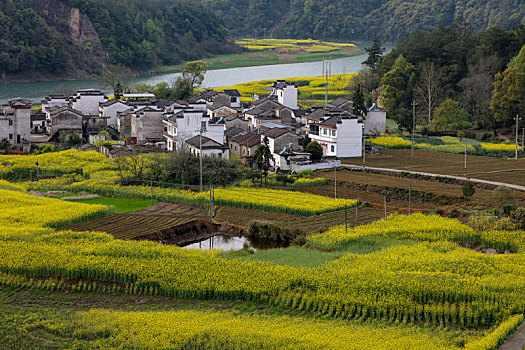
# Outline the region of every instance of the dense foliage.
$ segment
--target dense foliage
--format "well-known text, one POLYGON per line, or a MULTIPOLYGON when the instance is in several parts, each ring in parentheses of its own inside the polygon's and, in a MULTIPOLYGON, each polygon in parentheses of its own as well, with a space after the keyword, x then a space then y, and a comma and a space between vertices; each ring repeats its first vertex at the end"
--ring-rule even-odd
POLYGON ((472 24, 476 29, 483 30, 490 26, 502 26, 507 28, 524 23, 525 13, 525 4, 518 0, 502 1, 489 1, 485 0, 471 1, 464 0, 446 1, 374 0, 369 1, 347 0, 286 0, 277 2, 269 0, 200 0, 207 6, 213 10, 236 36, 244 37, 249 36, 261 37, 266 36, 282 38, 320 38, 324 39, 369 40, 377 36, 384 40, 394 41, 413 31, 431 28, 442 23, 450 23, 457 18, 461 18, 472 24))
POLYGON ((200 4, 184 0, 160 1, 76 0, 31 1, 27 0, 17 1, 0 1, 0 20, 2 27, 0 34, 0 73, 15 73, 36 70, 57 74, 72 71, 84 70, 90 73, 96 72, 108 59, 110 63, 127 66, 137 70, 147 69, 157 65, 170 65, 215 54, 231 52, 236 50, 220 20, 200 4), (70 8, 78 8, 80 12, 79 28, 75 28, 76 21, 70 8))
POLYGON ((375 88, 374 81, 379 81, 382 88, 379 100, 403 129, 412 129, 412 103, 415 99, 419 123, 436 130, 457 130, 472 125, 479 128, 489 128, 510 124, 511 116, 523 111, 523 93, 525 86, 520 71, 520 59, 518 55, 525 43, 525 26, 521 25, 509 30, 499 27, 493 27, 477 34, 468 24, 457 21, 450 25, 437 27, 427 31, 416 31, 400 42, 394 50, 383 58, 377 71, 366 73, 375 76, 368 91, 375 88), (443 102, 441 118, 433 123, 438 108, 443 102))

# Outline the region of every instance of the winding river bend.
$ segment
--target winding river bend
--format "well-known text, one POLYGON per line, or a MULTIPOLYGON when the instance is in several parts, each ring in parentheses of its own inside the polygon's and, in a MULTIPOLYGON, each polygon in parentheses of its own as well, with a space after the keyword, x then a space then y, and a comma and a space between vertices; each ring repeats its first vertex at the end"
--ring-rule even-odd
MULTIPOLYGON (((202 87, 210 88, 233 85, 252 81, 301 77, 318 76, 322 76, 322 62, 318 61, 317 62, 295 63, 235 68, 216 70, 211 70, 206 73, 202 87)), ((28 83, 0 84, 0 102, 10 98, 21 97, 27 98, 37 101, 50 94, 59 91, 75 91, 79 89, 94 88, 101 88, 99 82, 94 80, 87 81, 68 81, 28 83)), ((348 57, 331 61, 331 73, 335 75, 340 74, 358 72, 361 68, 361 63, 366 59, 367 55, 363 54, 358 56, 348 57)), ((164 81, 169 81, 180 74, 178 73, 168 74, 136 78, 135 82, 154 84, 164 81)), ((388 47, 389 52, 392 47, 388 47)))

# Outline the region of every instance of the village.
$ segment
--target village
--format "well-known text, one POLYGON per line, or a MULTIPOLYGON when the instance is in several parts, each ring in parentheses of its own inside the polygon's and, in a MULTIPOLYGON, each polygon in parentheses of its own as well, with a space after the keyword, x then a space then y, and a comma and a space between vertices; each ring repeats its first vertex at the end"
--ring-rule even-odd
POLYGON ((308 169, 317 170, 338 165, 337 158, 362 157, 364 135, 384 135, 386 130, 386 110, 373 105, 366 117, 354 114, 353 102, 346 98, 339 98, 319 108, 305 109, 299 107, 297 103, 298 86, 279 79, 269 87, 269 96, 258 96, 252 103, 241 103, 241 94, 236 90, 217 91, 208 89, 185 100, 171 101, 157 98, 152 94, 118 94, 110 99, 105 91, 93 89, 79 90, 72 97, 51 95, 41 101, 41 109, 35 111, 31 100, 20 98, 11 99, 0 106, 0 140, 6 139, 12 148, 28 153, 39 144, 57 143, 69 140, 80 150, 96 150, 110 157, 146 152, 174 151, 188 151, 193 154, 229 158, 230 152, 239 157, 244 165, 253 167, 255 150, 267 138, 272 155, 274 168, 285 171, 297 172, 308 169), (317 141, 323 150, 323 159, 313 159, 305 148, 310 141, 317 141))

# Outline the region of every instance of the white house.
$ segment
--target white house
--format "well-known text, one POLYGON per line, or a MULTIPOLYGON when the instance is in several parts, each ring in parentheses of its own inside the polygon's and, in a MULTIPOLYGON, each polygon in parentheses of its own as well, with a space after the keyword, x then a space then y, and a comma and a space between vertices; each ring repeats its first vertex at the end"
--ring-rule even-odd
POLYGON ((105 102, 99 103, 99 116, 108 118, 107 122, 109 127, 110 126, 117 128, 118 124, 118 120, 117 115, 119 112, 123 112, 129 109, 131 107, 126 104, 116 99, 112 99, 105 102))
POLYGON ((297 101, 298 91, 298 87, 295 85, 282 80, 278 80, 277 82, 272 85, 273 89, 273 94, 277 96, 278 100, 278 103, 289 108, 294 109, 298 109, 297 101))
POLYGON ((90 89, 84 90, 78 90, 74 96, 69 99, 70 107, 75 110, 80 111, 83 115, 90 116, 98 115, 99 111, 100 103, 106 102, 108 100, 104 93, 100 90, 90 89))
POLYGON ((196 136, 202 131, 202 135, 207 137, 219 144, 223 145, 224 139, 224 133, 225 127, 224 122, 210 122, 210 118, 203 111, 191 109, 183 109, 172 115, 166 115, 163 122, 165 127, 165 131, 164 136, 166 140, 168 151, 173 151, 184 147, 182 143, 183 142, 196 136))
POLYGON ((30 141, 31 125, 31 115, 32 103, 30 100, 20 99, 12 99, 0 107, 0 140, 6 138, 12 146, 21 147, 24 141, 30 141))
POLYGON ((189 145, 189 151, 193 154, 199 156, 202 154, 204 156, 215 156, 221 158, 229 159, 229 148, 221 143, 219 143, 205 136, 197 135, 185 141, 185 143, 189 145))
POLYGON ((147 142, 156 142, 154 143, 164 142, 164 123, 163 125, 164 114, 163 110, 153 106, 145 106, 134 111, 131 115, 131 137, 135 139, 138 142, 142 141, 147 142))
POLYGON ((331 116, 317 123, 310 126, 309 136, 313 141, 317 141, 323 148, 323 156, 344 158, 347 157, 359 157, 362 153, 362 140, 363 130, 362 121, 356 116, 348 112, 344 112, 337 116, 331 116))
POLYGON ((57 106, 61 107, 68 106, 69 102, 69 98, 65 96, 61 95, 50 95, 45 98, 45 99, 41 101, 42 107, 42 112, 45 114, 48 108, 57 106))
POLYGON ((370 108, 364 121, 364 135, 384 135, 386 132, 386 123, 387 111, 384 109, 379 107, 374 103, 372 107, 370 108))

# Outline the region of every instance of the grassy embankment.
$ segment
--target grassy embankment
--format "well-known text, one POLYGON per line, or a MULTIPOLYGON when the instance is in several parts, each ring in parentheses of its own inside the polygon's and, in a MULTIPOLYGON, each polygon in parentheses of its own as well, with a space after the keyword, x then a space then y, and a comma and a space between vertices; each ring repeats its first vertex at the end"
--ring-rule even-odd
MULTIPOLYGON (((311 62, 318 61, 329 58, 335 59, 354 56, 364 52, 353 44, 326 42, 311 39, 305 40, 281 39, 246 39, 236 41, 237 44, 245 48, 247 51, 237 54, 232 54, 220 55, 210 58, 205 59, 209 65, 208 69, 211 70, 231 68, 280 64, 311 62)), ((182 71, 183 65, 175 65, 173 66, 162 66, 155 68, 154 72, 162 74, 182 71)))

